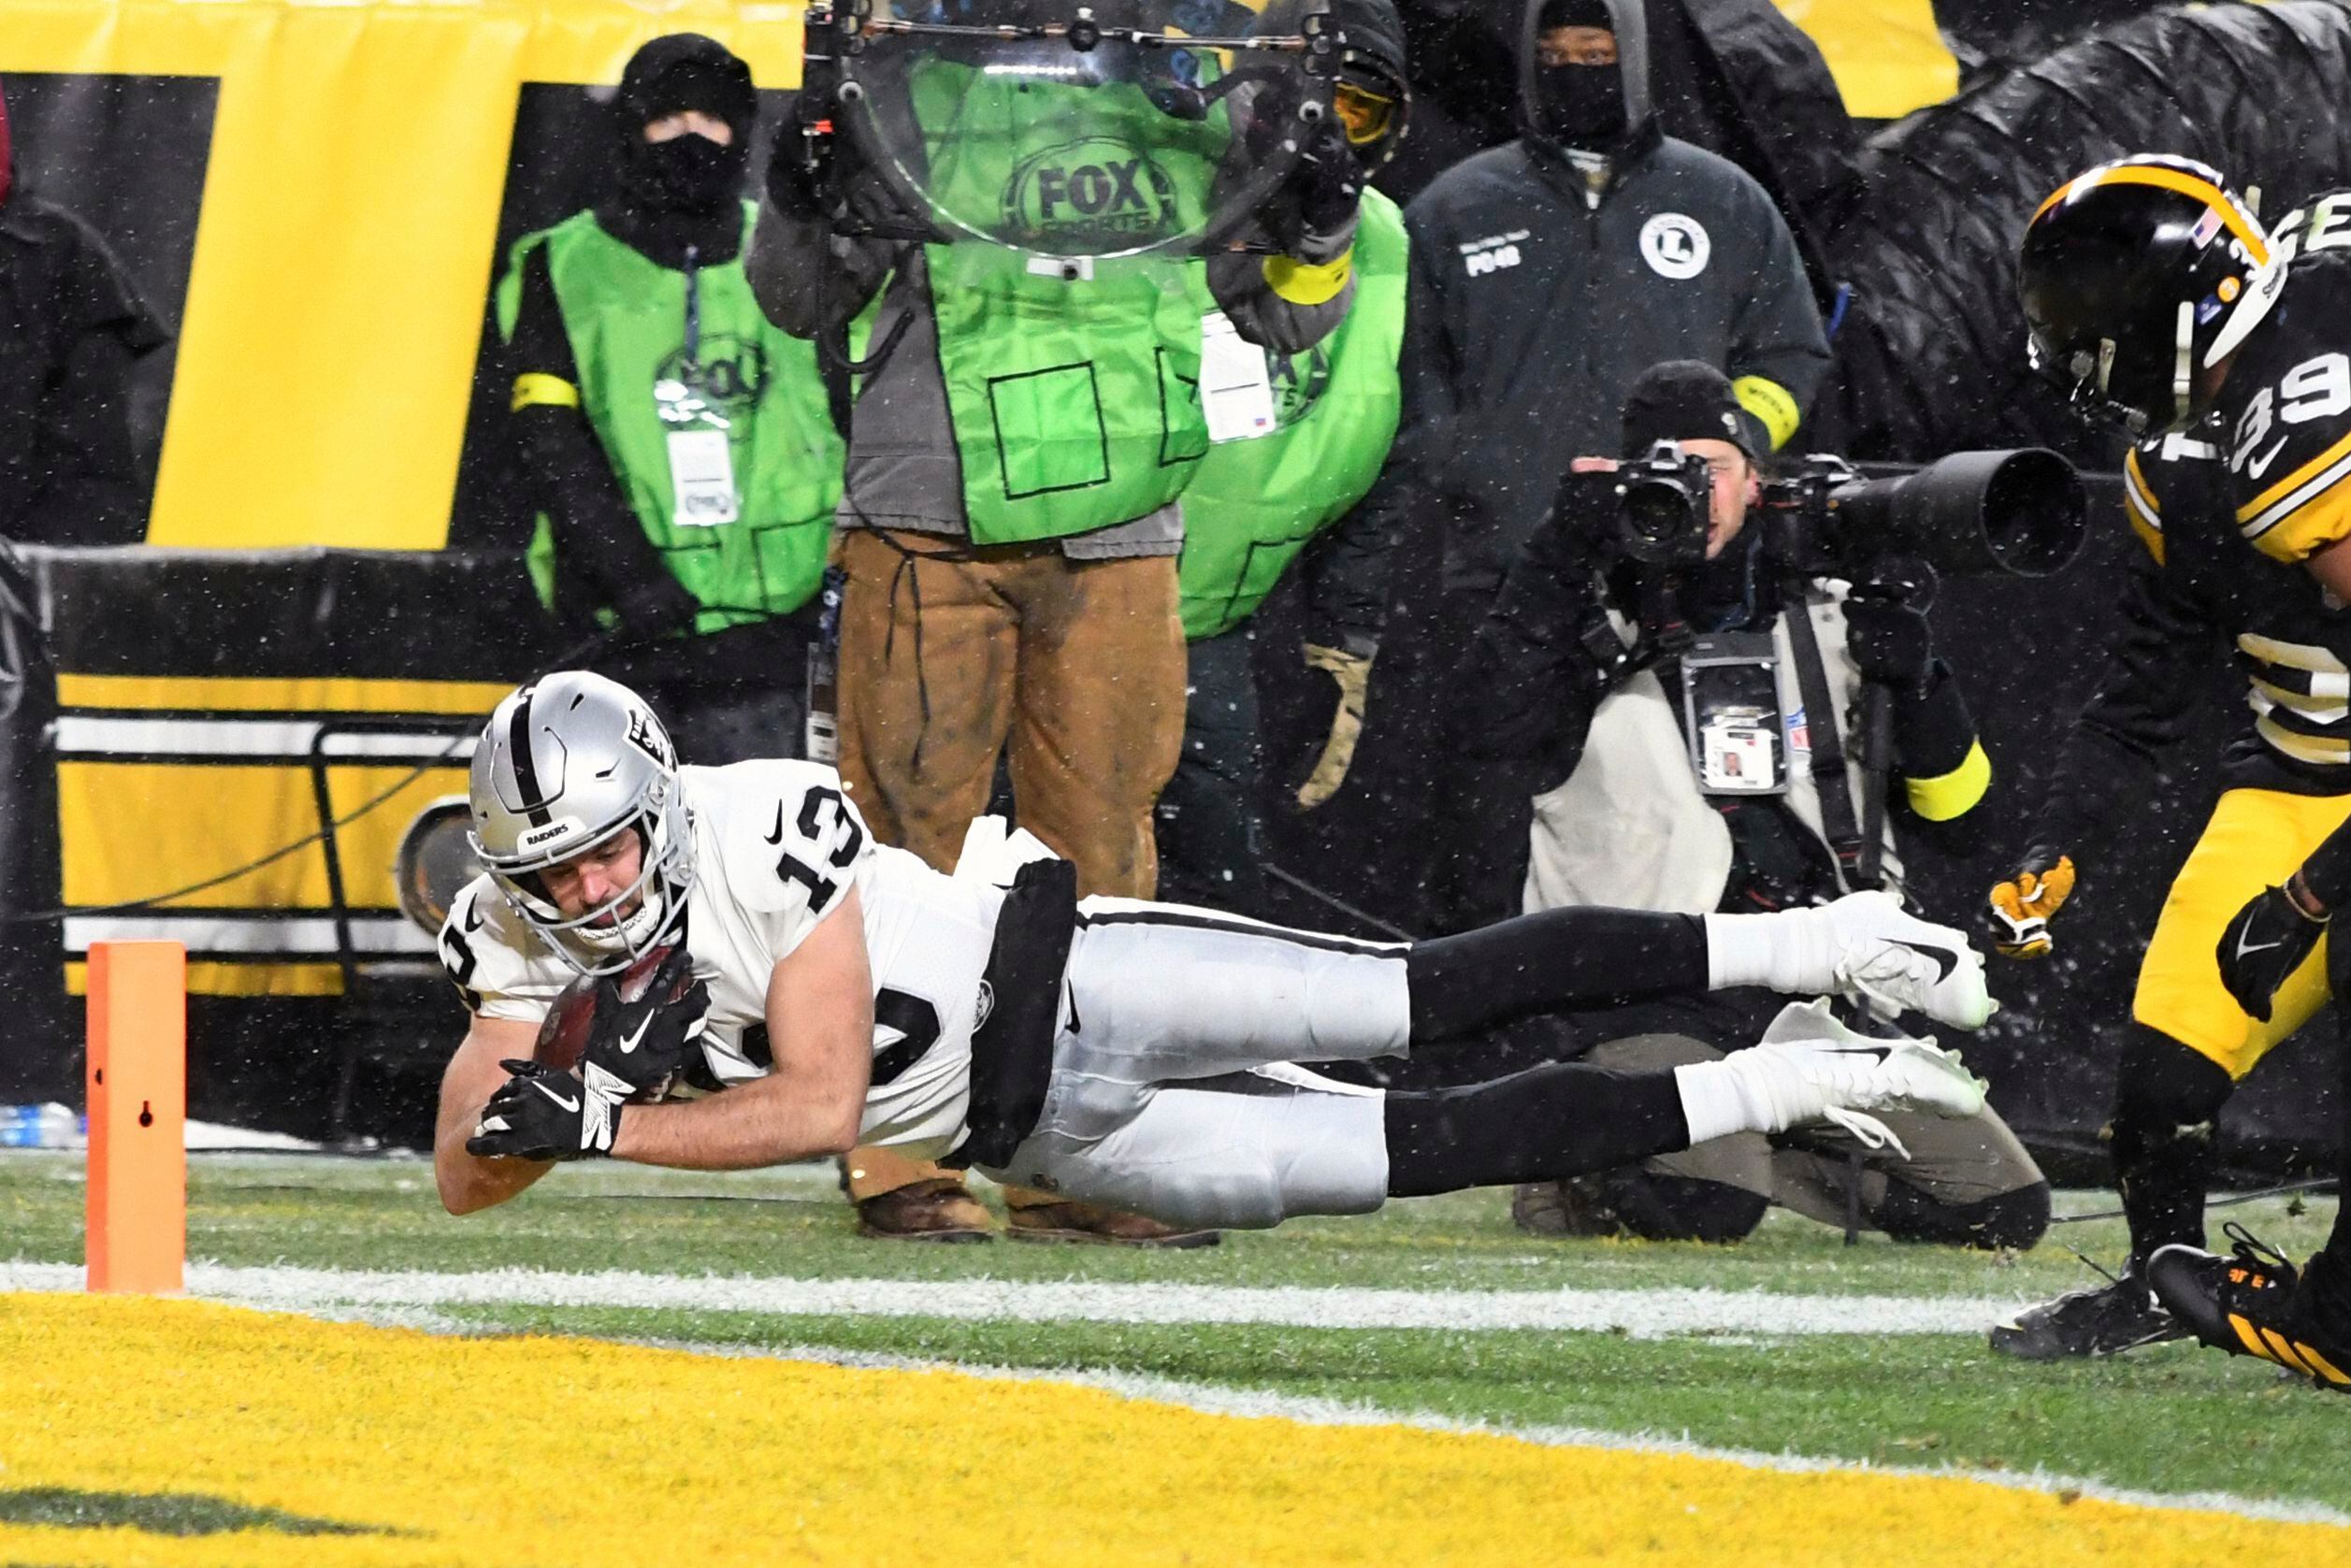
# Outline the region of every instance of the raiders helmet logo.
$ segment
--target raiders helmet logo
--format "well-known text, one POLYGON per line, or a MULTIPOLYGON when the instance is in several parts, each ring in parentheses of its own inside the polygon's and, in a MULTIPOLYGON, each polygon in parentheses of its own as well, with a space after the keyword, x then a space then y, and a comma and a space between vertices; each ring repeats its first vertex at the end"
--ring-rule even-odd
POLYGON ((633 707, 628 712, 627 741, 663 768, 674 770, 676 764, 667 738, 647 710, 633 707))

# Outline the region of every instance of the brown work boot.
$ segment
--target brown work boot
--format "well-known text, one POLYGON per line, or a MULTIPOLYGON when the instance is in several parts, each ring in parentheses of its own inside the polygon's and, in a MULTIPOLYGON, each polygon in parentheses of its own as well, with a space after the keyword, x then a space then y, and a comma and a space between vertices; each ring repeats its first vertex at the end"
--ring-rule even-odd
POLYGON ((1175 1249, 1212 1246, 1221 1242, 1221 1231, 1211 1229, 1182 1230, 1137 1214, 1087 1202, 1065 1201, 1008 1209, 1006 1235, 1012 1240, 1175 1249))
POLYGON ((958 1179, 945 1177, 917 1181, 856 1202, 858 1235, 872 1238, 939 1243, 981 1243, 990 1240, 991 1229, 988 1214, 958 1179))

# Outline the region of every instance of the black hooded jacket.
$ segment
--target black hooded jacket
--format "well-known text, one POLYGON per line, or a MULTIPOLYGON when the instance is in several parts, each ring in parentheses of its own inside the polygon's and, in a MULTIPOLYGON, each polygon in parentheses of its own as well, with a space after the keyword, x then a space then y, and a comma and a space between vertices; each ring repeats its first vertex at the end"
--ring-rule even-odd
POLYGON ((1515 552, 1543 516, 1570 457, 1613 450, 1621 397, 1642 369, 1668 358, 1703 358, 1733 377, 1770 381, 1797 410, 1808 408, 1829 362, 1810 284, 1785 222, 1761 185, 1726 160, 1661 134, 1650 102, 1643 10, 1637 0, 1612 0, 1628 124, 1612 150, 1610 177, 1594 208, 1566 153, 1525 110, 1534 90, 1533 43, 1541 0, 1530 0, 1521 50, 1522 137, 1465 161, 1436 180, 1407 208, 1413 263, 1404 361, 1405 410, 1397 460, 1418 500, 1443 515, 1446 588, 1493 592, 1515 552))

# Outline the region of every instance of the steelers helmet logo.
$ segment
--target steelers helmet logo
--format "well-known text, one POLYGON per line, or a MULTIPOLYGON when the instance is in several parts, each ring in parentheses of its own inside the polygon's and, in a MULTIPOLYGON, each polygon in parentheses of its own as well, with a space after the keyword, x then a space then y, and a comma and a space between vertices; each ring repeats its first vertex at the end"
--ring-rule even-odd
POLYGON ((1002 222, 1012 237, 1039 242, 1053 252, 1094 244, 1146 243, 1172 230, 1177 223, 1175 181, 1143 152, 1117 138, 1091 136, 1038 151, 1016 166, 1002 197, 1002 222))

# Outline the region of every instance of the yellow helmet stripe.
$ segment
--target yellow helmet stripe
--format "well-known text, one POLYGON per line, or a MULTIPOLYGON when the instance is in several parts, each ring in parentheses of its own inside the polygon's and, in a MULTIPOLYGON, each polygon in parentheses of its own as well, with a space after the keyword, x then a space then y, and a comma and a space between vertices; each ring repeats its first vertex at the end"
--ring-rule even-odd
POLYGON ((2244 219, 2236 202, 2220 187, 2199 177, 2159 166, 2123 165, 2094 170, 2067 182, 2051 194, 2034 214, 2035 221, 2078 191, 2085 191, 2106 185, 2142 185, 2169 190, 2199 199, 2220 212, 2227 226, 2245 246, 2257 265, 2267 266, 2272 257, 2268 243, 2244 219))

